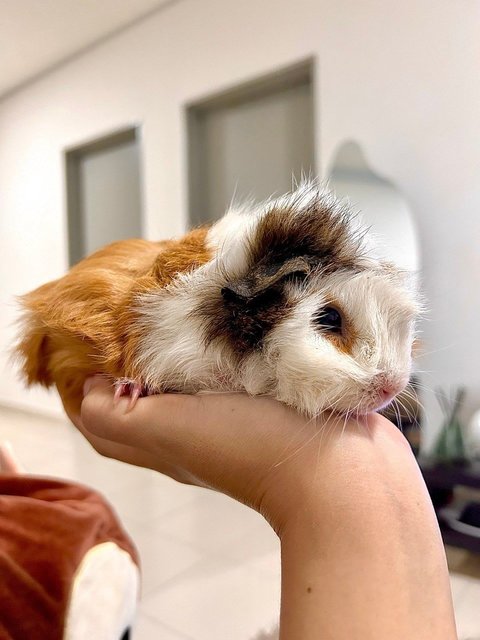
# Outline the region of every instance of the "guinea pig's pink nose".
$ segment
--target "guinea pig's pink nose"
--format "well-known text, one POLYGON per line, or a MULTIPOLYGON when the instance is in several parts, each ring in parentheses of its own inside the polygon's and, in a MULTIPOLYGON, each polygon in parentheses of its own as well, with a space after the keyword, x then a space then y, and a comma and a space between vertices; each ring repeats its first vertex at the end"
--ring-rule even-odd
POLYGON ((396 394, 400 387, 398 385, 388 384, 384 384, 384 386, 380 389, 380 393, 386 398, 392 396, 396 394))
POLYGON ((389 399, 394 397, 397 394, 404 388, 406 384, 405 380, 395 379, 397 378, 392 378, 384 374, 379 374, 376 379, 376 386, 378 390, 379 395, 385 399, 389 399))

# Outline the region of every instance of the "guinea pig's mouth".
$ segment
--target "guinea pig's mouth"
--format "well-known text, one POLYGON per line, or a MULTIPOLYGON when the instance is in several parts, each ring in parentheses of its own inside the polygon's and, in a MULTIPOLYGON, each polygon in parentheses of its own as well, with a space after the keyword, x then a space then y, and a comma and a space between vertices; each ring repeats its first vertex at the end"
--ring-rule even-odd
POLYGON ((372 413, 380 411, 388 407, 393 401, 395 397, 396 396, 392 396, 391 398, 383 400, 383 401, 375 403, 373 403, 373 405, 370 409, 365 412, 367 413, 372 413))
POLYGON ((382 391, 377 393, 372 397, 367 398, 356 406, 353 411, 349 411, 350 415, 361 416, 381 411, 388 407, 395 399, 401 390, 394 392, 386 393, 382 391))
POLYGON ((381 411, 388 407, 405 388, 408 383, 408 376, 398 377, 387 376, 384 374, 379 374, 370 386, 363 390, 363 395, 358 403, 351 412, 351 415, 366 415, 372 413, 381 411))

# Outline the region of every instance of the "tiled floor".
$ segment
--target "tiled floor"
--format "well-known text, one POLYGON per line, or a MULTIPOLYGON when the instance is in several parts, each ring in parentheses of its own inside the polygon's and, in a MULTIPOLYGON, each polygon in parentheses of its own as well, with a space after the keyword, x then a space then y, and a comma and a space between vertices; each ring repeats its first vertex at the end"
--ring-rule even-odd
MULTIPOLYGON (((10 440, 27 471, 78 480, 98 489, 112 502, 139 549, 143 565, 143 594, 133 640, 247 640, 263 629, 270 630, 278 618, 280 587, 279 548, 277 538, 259 515, 222 495, 178 484, 155 473, 102 458, 65 422, 0 408, 0 440, 10 440)), ((480 640, 480 558, 458 550, 449 550, 452 588, 460 639, 480 640)))

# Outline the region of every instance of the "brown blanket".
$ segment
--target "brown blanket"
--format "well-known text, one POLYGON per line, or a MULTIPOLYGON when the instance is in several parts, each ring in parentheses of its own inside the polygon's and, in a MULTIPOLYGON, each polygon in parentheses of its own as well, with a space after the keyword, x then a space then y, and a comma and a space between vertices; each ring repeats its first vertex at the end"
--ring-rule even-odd
POLYGON ((132 542, 121 526, 111 507, 100 494, 84 486, 54 479, 14 475, 0 475, 0 640, 60 640, 63 636, 65 615, 75 573, 85 553, 95 545, 111 540, 131 555, 138 565, 138 555, 132 542))

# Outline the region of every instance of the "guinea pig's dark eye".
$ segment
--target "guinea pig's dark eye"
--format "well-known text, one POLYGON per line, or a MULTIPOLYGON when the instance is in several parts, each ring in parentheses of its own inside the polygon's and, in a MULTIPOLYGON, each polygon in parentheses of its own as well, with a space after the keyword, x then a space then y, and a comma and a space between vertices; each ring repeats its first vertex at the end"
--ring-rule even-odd
POLYGON ((314 320, 315 324, 328 331, 333 333, 340 334, 342 333, 342 317, 339 311, 333 307, 325 307, 315 316, 314 320))

